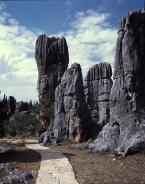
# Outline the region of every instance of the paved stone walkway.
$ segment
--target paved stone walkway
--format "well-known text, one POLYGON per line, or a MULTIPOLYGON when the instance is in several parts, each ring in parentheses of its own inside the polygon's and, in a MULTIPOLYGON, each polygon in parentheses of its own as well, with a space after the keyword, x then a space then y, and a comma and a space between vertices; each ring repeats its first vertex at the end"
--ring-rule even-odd
POLYGON ((76 181, 74 173, 71 165, 66 157, 60 152, 53 151, 46 147, 42 146, 39 144, 38 144, 36 140, 26 140, 25 143, 26 147, 30 149, 34 150, 41 154, 41 161, 40 168, 37 179, 36 184, 78 184, 78 182, 76 181))

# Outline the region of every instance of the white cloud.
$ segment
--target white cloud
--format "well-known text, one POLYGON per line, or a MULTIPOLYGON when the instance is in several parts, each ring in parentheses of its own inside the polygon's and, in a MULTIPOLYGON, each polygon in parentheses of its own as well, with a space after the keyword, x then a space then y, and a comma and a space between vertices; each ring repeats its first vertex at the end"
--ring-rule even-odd
POLYGON ((35 33, 23 26, 19 25, 18 21, 14 19, 11 15, 5 12, 1 12, 0 15, 0 69, 1 67, 0 74, 0 90, 8 95, 14 95, 18 100, 23 99, 37 99, 36 83, 37 81, 37 70, 36 63, 34 57, 34 55, 35 41, 39 33, 35 33))
MULTIPOLYGON (((35 46, 35 42, 38 35, 42 31, 38 30, 33 31, 23 26, 8 13, 1 11, 0 13, 0 78, 0 90, 8 95, 14 95, 18 100, 23 99, 37 99, 37 92, 36 88, 37 78, 37 68, 34 56, 35 46)), ((84 74, 88 71, 89 67, 101 61, 106 61, 112 64, 114 60, 114 53, 115 45, 117 34, 117 30, 111 27, 108 21, 110 15, 107 13, 99 13, 93 10, 89 10, 85 12, 77 12, 74 18, 74 21, 70 23, 71 27, 68 31, 59 33, 54 36, 65 36, 68 44, 69 50, 70 60, 70 64, 77 62, 81 64, 84 74)), ((0 9, 1 10, 1 4, 0 9)))
POLYGON ((70 64, 77 62, 81 64, 83 71, 84 76, 87 71, 88 71, 89 67, 97 63, 105 61, 105 62, 109 62, 112 66, 113 67, 114 58, 115 44, 116 46, 117 31, 116 29, 111 27, 110 23, 108 21, 109 16, 110 18, 110 14, 106 13, 99 13, 93 10, 89 10, 85 12, 79 12, 75 15, 75 19, 71 24, 71 29, 68 31, 64 33, 60 33, 59 35, 65 35, 68 44, 70 57, 70 64))

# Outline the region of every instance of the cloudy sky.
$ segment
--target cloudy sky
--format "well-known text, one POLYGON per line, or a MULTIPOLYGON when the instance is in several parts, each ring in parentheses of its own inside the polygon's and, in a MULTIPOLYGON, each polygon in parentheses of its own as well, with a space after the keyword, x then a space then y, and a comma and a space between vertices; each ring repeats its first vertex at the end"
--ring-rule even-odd
POLYGON ((28 100, 30 99, 37 100, 37 92, 36 88, 37 78, 37 66, 34 58, 35 42, 38 35, 44 33, 50 36, 54 35, 59 36, 65 36, 68 44, 70 57, 70 64, 77 62, 81 64, 84 76, 90 66, 91 66, 102 61, 110 62, 113 67, 114 58, 114 54, 117 35, 117 30, 119 19, 130 11, 136 9, 142 9, 144 5, 144 0, 67 0, 26 0, 20 0, 14 1, 0 1, 0 90, 7 95, 13 95, 19 100, 28 100))

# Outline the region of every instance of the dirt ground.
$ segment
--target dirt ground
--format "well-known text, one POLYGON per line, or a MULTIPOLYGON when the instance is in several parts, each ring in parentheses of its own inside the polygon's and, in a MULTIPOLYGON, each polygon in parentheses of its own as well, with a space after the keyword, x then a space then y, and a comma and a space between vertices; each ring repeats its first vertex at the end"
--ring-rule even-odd
POLYGON ((18 144, 14 145, 10 145, 11 147, 12 148, 8 151, 2 154, 0 154, 0 163, 9 163, 11 168, 17 168, 21 170, 21 171, 28 172, 32 172, 34 178, 31 183, 34 184, 38 175, 38 171, 40 167, 40 161, 41 157, 40 154, 34 151, 28 149, 23 145, 25 144, 18 144))
MULTIPOLYGON (((113 156, 111 153, 102 154, 96 153, 88 153, 87 151, 74 149, 69 148, 69 144, 65 144, 58 146, 49 146, 51 149, 63 152, 68 158, 73 167, 75 174, 79 184, 145 184, 145 152, 133 155, 127 156, 125 159, 113 156)), ((32 171, 34 175, 34 179, 31 184, 35 183, 40 165, 40 155, 36 152, 28 149, 22 144, 16 144, 18 145, 13 145, 9 151, 0 155, 0 163, 9 163, 12 168, 18 168, 23 171, 30 172, 32 171)))
POLYGON ((56 150, 61 151, 67 156, 73 167, 76 177, 77 181, 78 180, 79 184, 145 184, 145 153, 140 153, 135 155, 131 155, 125 158, 126 159, 116 157, 112 155, 111 154, 111 153, 102 154, 96 153, 89 153, 85 151, 73 149, 69 148, 69 145, 60 145, 62 146, 53 147, 55 146, 50 146, 51 148, 56 150))

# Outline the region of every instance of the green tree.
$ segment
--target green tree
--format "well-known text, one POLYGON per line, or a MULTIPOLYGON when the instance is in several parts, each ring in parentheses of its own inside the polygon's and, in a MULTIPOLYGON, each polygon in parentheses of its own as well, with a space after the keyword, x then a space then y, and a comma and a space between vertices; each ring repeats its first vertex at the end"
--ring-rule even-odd
POLYGON ((4 123, 7 118, 8 120, 8 110, 7 99, 6 95, 4 95, 3 100, 0 101, 0 137, 3 137, 5 133, 4 127, 4 123))
POLYGON ((40 106, 40 117, 44 124, 45 128, 48 128, 52 119, 53 119, 54 113, 54 104, 50 102, 50 101, 47 95, 44 95, 39 98, 40 106))

